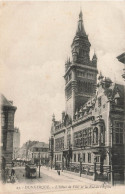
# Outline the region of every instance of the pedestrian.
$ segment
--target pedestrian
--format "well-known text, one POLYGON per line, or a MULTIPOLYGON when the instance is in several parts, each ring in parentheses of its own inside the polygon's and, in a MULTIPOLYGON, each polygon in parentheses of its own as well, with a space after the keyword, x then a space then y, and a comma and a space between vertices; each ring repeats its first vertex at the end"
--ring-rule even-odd
POLYGON ((14 176, 15 175, 15 171, 12 167, 11 174, 11 176, 14 176))
POLYGON ((15 183, 15 180, 14 175, 11 179, 11 183, 15 183))
POLYGON ((60 170, 57 170, 58 175, 60 175, 60 170))

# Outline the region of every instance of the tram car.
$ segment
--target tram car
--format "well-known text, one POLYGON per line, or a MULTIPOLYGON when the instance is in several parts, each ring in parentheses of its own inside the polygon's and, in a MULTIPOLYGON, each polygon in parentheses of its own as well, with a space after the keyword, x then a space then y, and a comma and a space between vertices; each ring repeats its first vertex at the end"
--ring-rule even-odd
POLYGON ((29 178, 36 178, 37 176, 37 167, 34 165, 30 165, 26 164, 25 169, 26 177, 29 178))

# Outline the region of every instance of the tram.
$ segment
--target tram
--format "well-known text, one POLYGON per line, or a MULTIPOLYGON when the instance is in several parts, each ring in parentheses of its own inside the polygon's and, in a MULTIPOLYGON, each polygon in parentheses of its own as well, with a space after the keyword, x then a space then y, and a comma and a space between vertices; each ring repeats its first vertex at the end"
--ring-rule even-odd
POLYGON ((29 165, 27 163, 25 167, 26 177, 29 178, 36 178, 37 176, 37 167, 33 165, 29 165))

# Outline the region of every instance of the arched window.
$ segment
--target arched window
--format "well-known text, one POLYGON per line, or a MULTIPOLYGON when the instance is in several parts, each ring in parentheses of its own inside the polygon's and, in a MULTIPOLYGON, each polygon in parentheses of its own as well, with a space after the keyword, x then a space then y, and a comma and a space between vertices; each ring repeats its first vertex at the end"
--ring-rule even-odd
POLYGON ((93 133, 93 142, 94 144, 98 144, 98 128, 96 128, 98 127, 94 128, 93 133))

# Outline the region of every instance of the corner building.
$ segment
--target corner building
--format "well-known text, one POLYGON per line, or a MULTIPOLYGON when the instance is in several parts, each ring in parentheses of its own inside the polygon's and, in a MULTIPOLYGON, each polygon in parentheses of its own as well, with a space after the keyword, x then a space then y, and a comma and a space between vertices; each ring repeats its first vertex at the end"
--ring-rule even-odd
POLYGON ((65 112, 62 112, 62 117, 61 121, 56 121, 54 114, 52 120, 50 144, 51 165, 56 168, 60 168, 77 172, 81 171, 81 175, 91 178, 96 174, 96 179, 107 179, 112 176, 111 172, 113 171, 114 175, 119 176, 119 180, 124 179, 125 163, 124 159, 125 133, 125 115, 124 108, 125 103, 124 88, 123 86, 112 82, 110 78, 103 77, 103 76, 100 72, 97 85, 97 58, 95 52, 91 61, 89 53, 91 45, 84 28, 82 16, 82 12, 80 12, 76 34, 71 45, 72 53, 72 62, 69 58, 65 64, 65 73, 64 77, 65 81, 65 97, 66 105, 65 112))
POLYGON ((5 169, 5 167, 8 167, 12 165, 13 154, 14 150, 14 120, 15 114, 17 107, 13 106, 13 102, 12 101, 8 101, 5 96, 1 94, 0 96, 1 104, 1 110, 0 108, 1 114, 1 145, 1 163, 2 169, 5 169))

